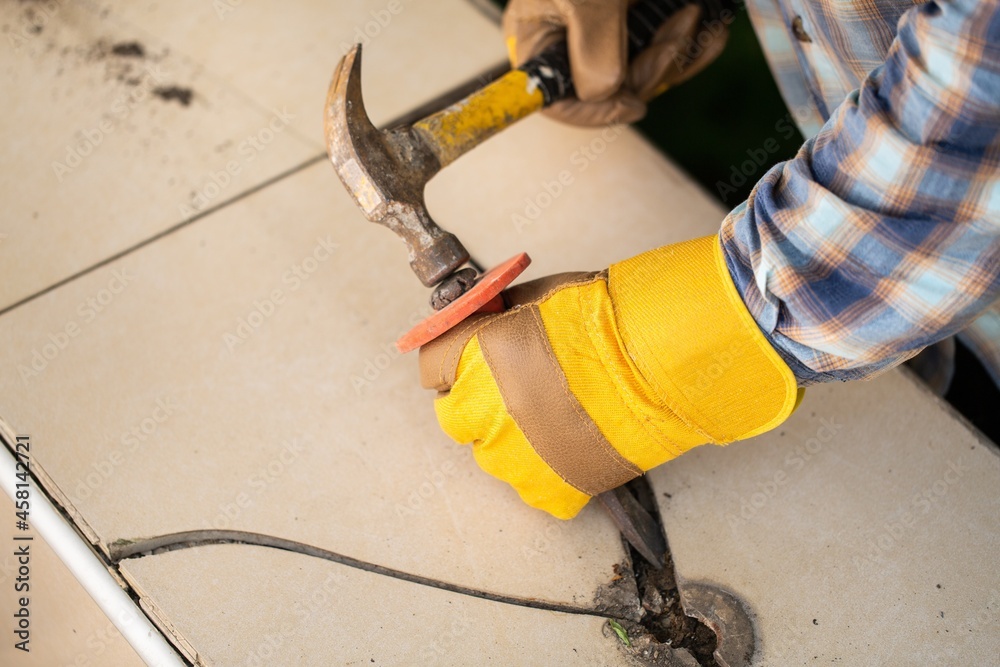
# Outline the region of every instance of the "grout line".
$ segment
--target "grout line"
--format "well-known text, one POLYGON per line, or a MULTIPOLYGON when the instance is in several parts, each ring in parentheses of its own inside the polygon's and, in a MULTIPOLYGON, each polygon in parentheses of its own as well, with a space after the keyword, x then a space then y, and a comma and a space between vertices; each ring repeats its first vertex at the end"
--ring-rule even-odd
MULTIPOLYGON (((173 233, 238 201, 326 159, 328 155, 324 152, 255 185, 227 200, 223 201, 130 246, 118 251, 94 264, 59 280, 36 292, 0 309, 0 317, 36 299, 173 233)), ((505 72, 510 66, 501 62, 485 70, 478 75, 457 85, 438 96, 394 118, 382 125, 380 129, 393 128, 403 124, 410 124, 462 98, 505 72)), ((482 273, 482 266, 474 260, 469 261, 482 273)))
MULTIPOLYGON (((143 599, 120 571, 121 561, 156 555, 143 552, 158 550, 171 551, 217 544, 242 544, 282 550, 318 558, 363 571, 458 594, 515 606, 605 619, 613 616, 613 612, 496 594, 397 570, 296 541, 247 531, 227 530, 202 530, 186 531, 133 541, 120 540, 106 546, 105 553, 98 550, 84 537, 73 519, 32 471, 33 488, 80 544, 85 545, 88 555, 85 560, 96 561, 100 567, 122 580, 114 583, 135 605, 146 622, 155 623, 139 604, 143 599)), ((13 457, 13 450, 5 431, 0 430, 0 458, 13 457)), ((155 633, 165 637, 175 651, 182 651, 157 627, 155 633)), ((70 567, 70 563, 57 553, 66 566, 70 567)), ((49 531, 39 531, 45 539, 49 531)), ((14 475, 6 475, 5 479, 14 479, 14 475)), ((70 568, 80 582, 84 581, 70 568)), ((0 426, 7 426, 1 420, 0 426)))
POLYGON ((229 199, 202 211, 153 235, 119 251, 82 270, 63 278, 52 284, 1 309, 0 317, 13 310, 115 261, 173 233, 209 215, 241 200, 271 185, 326 159, 327 155, 323 153, 253 186, 229 199))
POLYGON ((511 605, 571 614, 606 618, 607 614, 598 610, 498 594, 454 584, 360 560, 356 558, 292 540, 247 531, 206 529, 180 532, 126 543, 118 542, 111 544, 112 561, 116 566, 126 559, 156 555, 145 553, 162 549, 170 551, 219 544, 241 544, 272 548, 331 561, 352 568, 458 594, 511 605))
MULTIPOLYGON (((154 43, 166 49, 169 54, 174 55, 184 64, 191 67, 195 78, 203 76, 223 90, 228 92, 265 118, 274 114, 274 108, 267 106, 233 84, 227 79, 217 74, 210 68, 157 33, 152 33, 138 24, 112 11, 103 16, 92 10, 91 14, 97 22, 112 24, 124 33, 131 32, 140 37, 147 43, 154 43)), ((306 147, 316 149, 316 141, 298 132, 295 127, 289 125, 287 133, 306 147)), ((188 85, 176 80, 177 85, 188 85)), ((188 83, 194 85, 194 80, 188 83)), ((89 11, 92 7, 86 7, 89 11)))

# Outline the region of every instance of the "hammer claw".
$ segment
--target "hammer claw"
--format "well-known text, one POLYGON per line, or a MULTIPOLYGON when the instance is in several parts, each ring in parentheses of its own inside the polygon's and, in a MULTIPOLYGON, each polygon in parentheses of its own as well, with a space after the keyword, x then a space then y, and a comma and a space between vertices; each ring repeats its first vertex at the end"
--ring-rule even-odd
POLYGON ((361 91, 361 45, 356 45, 341 60, 334 74, 326 102, 324 125, 328 154, 338 176, 367 219, 387 227, 399 236, 407 246, 411 267, 426 287, 432 287, 468 261, 468 253, 456 237, 437 226, 427 212, 423 190, 425 185, 441 168, 438 157, 410 127, 381 130, 373 125, 366 112, 361 91))

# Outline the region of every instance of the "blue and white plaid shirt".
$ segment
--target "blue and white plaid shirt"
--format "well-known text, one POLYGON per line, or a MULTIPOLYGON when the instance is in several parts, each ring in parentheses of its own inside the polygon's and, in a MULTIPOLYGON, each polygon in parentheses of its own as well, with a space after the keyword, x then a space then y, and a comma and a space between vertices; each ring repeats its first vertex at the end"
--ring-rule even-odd
POLYGON ((793 159, 774 166, 756 185, 747 201, 735 208, 722 223, 721 238, 731 274, 752 315, 803 384, 870 377, 909 358, 928 345, 956 333, 971 346, 1000 384, 1000 5, 1000 0, 956 0, 916 4, 899 0, 748 0, 748 11, 789 108, 808 139, 793 159))

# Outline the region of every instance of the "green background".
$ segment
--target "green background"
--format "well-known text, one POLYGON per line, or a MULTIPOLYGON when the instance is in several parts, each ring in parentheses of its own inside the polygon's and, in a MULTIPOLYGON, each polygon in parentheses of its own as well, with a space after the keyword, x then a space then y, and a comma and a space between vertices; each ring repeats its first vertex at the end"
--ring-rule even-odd
POLYGON ((729 41, 721 56, 699 75, 656 98, 650 103, 648 115, 636 125, 640 131, 684 168, 709 192, 727 206, 732 207, 746 199, 756 180, 773 164, 793 156, 804 140, 797 130, 788 132, 788 112, 770 72, 745 10, 736 9, 736 20, 731 24, 729 41), (748 150, 760 155, 766 145, 771 150, 765 163, 734 192, 719 187, 719 182, 731 187, 741 179, 732 177, 733 172, 749 159, 748 150), (785 124, 775 128, 783 118, 785 124))

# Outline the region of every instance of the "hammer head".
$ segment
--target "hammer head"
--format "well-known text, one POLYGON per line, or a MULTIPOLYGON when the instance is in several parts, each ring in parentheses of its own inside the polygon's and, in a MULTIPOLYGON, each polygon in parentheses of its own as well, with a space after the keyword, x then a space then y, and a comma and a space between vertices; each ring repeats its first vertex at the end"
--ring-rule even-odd
POLYGON ((340 62, 328 92, 324 122, 328 153, 341 181, 369 220, 388 227, 406 242, 411 267, 425 286, 431 287, 447 277, 469 259, 468 253, 456 237, 437 226, 428 214, 424 198, 424 186, 441 168, 438 159, 409 125, 381 131, 372 124, 366 113, 361 92, 361 45, 357 44, 340 62))

